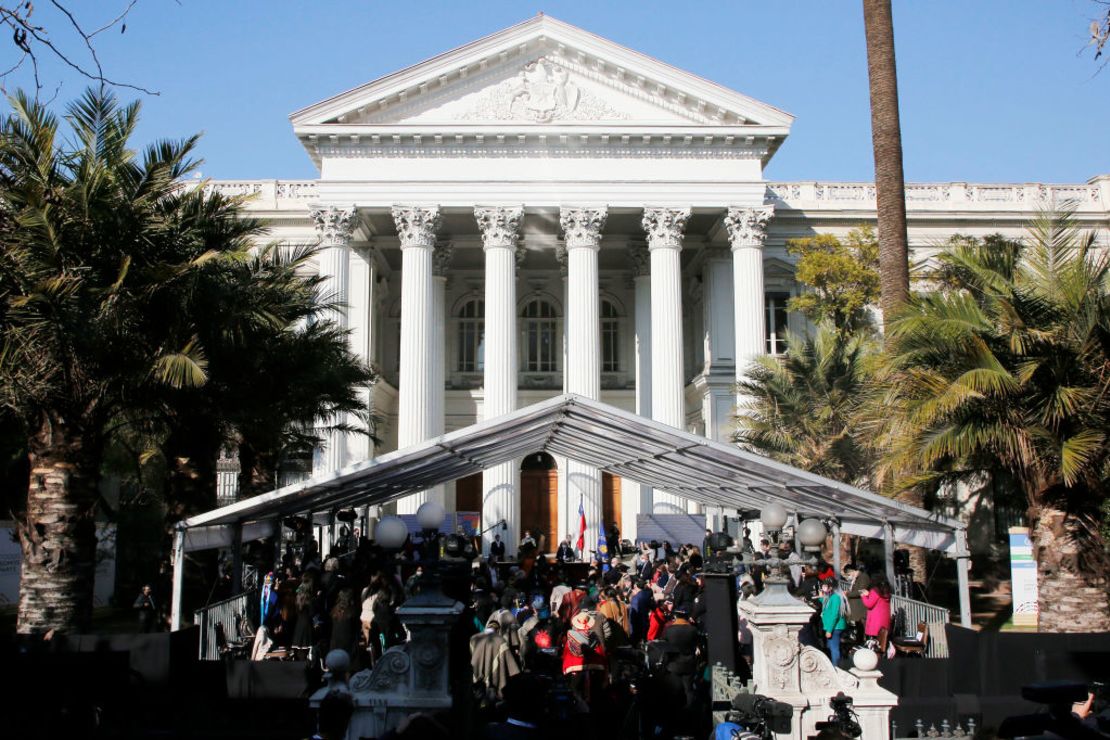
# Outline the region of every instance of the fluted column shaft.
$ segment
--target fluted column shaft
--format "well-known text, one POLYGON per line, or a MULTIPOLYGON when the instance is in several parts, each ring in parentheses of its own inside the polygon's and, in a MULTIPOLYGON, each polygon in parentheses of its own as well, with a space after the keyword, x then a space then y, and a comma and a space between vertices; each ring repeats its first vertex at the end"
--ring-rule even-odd
MULTIPOLYGON (((348 329, 351 239, 357 220, 355 207, 320 206, 313 209, 311 213, 321 240, 321 250, 318 257, 318 274, 323 280, 323 291, 338 308, 328 316, 341 329, 348 329)), ((313 459, 313 475, 324 475, 341 469, 348 461, 346 433, 331 429, 325 429, 320 431, 324 443, 313 459)), ((346 413, 330 418, 327 426, 346 423, 346 413)))
MULTIPOLYGON (((644 210, 643 225, 646 232, 650 254, 652 339, 651 345, 652 419, 677 428, 685 428, 685 414, 681 260, 682 241, 690 208, 650 208, 644 210)), ((655 490, 653 508, 655 513, 686 513, 686 501, 679 496, 655 490)))
POLYGON ((773 206, 762 206, 753 208, 730 208, 724 222, 730 238, 733 261, 736 370, 736 377, 738 381, 744 378, 748 367, 755 358, 766 353, 765 301, 764 292, 763 249, 766 233, 766 226, 773 214, 773 206))
MULTIPOLYGON (((517 406, 518 361, 516 335, 516 268, 519 226, 523 215, 523 207, 476 207, 475 215, 482 237, 485 257, 484 380, 483 419, 492 419, 512 412, 517 406)), ((487 530, 503 519, 509 526, 507 531, 493 530, 485 532, 484 553, 496 534, 501 534, 508 553, 514 553, 519 539, 520 494, 517 484, 517 466, 512 460, 483 470, 482 530, 487 530)))
MULTIPOLYGON (((605 208, 566 207, 561 210, 560 219, 563 230, 568 270, 566 312, 567 351, 565 372, 567 392, 597 400, 600 396, 601 347, 600 342, 598 258, 602 230, 608 213, 605 208)), ((567 466, 568 507, 577 523, 578 502, 582 504, 587 528, 583 551, 587 555, 597 547, 597 541, 604 526, 603 522, 601 473, 598 468, 570 459, 567 466)), ((577 530, 575 525, 571 540, 576 540, 577 530)))
MULTIPOLYGON (((636 413, 647 418, 652 418, 651 334, 651 292, 650 255, 646 245, 638 244, 629 247, 634 293, 635 369, 635 393, 636 413)), ((631 534, 637 528, 634 513, 652 514, 654 493, 650 486, 629 481, 622 481, 622 512, 626 512, 622 530, 631 534), (634 501, 629 497, 630 492, 636 497, 634 501)))
MULTIPOLYGON (((398 403, 398 446, 402 449, 423 442, 435 432, 435 402, 432 397, 436 363, 442 362, 442 349, 433 346, 436 333, 433 318, 435 291, 433 275, 433 258, 439 221, 439 208, 405 207, 400 206, 392 208, 402 253, 401 318, 398 403)), ((427 490, 398 500, 398 514, 414 514, 421 504, 432 498, 427 490)))

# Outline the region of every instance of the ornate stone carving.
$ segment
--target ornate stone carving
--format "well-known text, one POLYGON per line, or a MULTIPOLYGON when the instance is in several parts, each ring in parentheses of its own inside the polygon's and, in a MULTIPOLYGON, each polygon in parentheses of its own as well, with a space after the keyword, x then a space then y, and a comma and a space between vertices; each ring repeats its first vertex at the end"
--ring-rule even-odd
POLYGON ((683 208, 646 208, 643 215, 642 224, 648 238, 648 249, 664 248, 680 249, 687 221, 692 212, 688 206, 683 208))
POLYGON ((384 653, 372 670, 364 670, 357 673, 351 678, 350 687, 353 692, 385 692, 398 688, 406 682, 411 662, 408 654, 400 647, 394 647, 384 653))
POLYGON ((770 205, 755 207, 730 207, 724 221, 733 249, 744 247, 762 247, 766 237, 766 227, 774 213, 774 207, 770 205))
POLYGON ((433 252, 432 263, 433 261, 433 275, 439 277, 447 277, 453 256, 454 246, 452 242, 448 241, 444 241, 437 244, 433 252))
POLYGON ((615 110, 605 101, 580 88, 571 80, 568 70, 548 57, 541 57, 524 66, 517 76, 494 87, 479 96, 475 105, 459 116, 459 120, 523 120, 539 123, 548 123, 555 120, 609 120, 630 118, 627 114, 615 110))
POLYGON ((413 206, 393 206, 392 215, 396 225, 401 248, 419 247, 430 248, 434 247, 436 242, 436 234, 440 226, 440 211, 438 206, 425 207, 413 206))
POLYGON ((630 263, 632 267, 632 273, 633 277, 646 277, 650 276, 650 253, 646 245, 647 244, 637 243, 628 246, 627 250, 630 263))
POLYGON ((796 635, 789 632, 785 624, 776 624, 764 639, 763 644, 763 658, 767 663, 767 673, 768 679, 778 691, 784 691, 792 688, 793 681, 794 665, 797 658, 799 646, 796 635))
POLYGON ((345 246, 349 244, 355 227, 357 223, 357 215, 355 207, 339 207, 332 205, 320 206, 312 208, 311 214, 321 238, 321 245, 325 247, 345 246))
POLYGON ((555 254, 558 264, 559 264, 560 274, 563 279, 567 279, 569 272, 569 264, 566 244, 563 242, 557 242, 555 245, 555 254))
POLYGON ((479 207, 474 208, 474 214, 482 235, 483 245, 485 249, 501 247, 516 249, 519 238, 519 228, 523 215, 523 206, 497 207, 479 207))
POLYGON ((806 646, 801 649, 799 657, 800 679, 800 688, 803 693, 829 693, 833 694, 844 689, 854 689, 858 687, 858 679, 848 672, 839 670, 833 666, 829 657, 816 648, 806 646))
POLYGON ((563 207, 560 211, 560 224, 564 232, 564 237, 566 248, 571 249, 584 247, 596 249, 600 248, 601 232, 607 219, 607 207, 563 207))

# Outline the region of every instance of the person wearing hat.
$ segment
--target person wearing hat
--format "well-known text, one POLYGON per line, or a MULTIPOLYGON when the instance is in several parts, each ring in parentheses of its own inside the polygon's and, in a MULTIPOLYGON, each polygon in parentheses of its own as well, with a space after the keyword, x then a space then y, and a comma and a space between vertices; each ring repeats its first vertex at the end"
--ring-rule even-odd
POLYGON ((597 621, 591 613, 585 610, 579 610, 571 619, 570 627, 565 640, 563 654, 563 673, 573 691, 590 705, 594 705, 594 699, 599 698, 607 682, 607 672, 608 662, 603 642, 596 633, 597 621))
POLYGON ((697 648, 699 638, 697 628, 690 620, 686 607, 676 604, 672 612, 672 619, 663 630, 662 640, 667 643, 668 651, 667 669, 682 685, 686 698, 686 706, 691 707, 696 697, 692 683, 697 670, 697 648))

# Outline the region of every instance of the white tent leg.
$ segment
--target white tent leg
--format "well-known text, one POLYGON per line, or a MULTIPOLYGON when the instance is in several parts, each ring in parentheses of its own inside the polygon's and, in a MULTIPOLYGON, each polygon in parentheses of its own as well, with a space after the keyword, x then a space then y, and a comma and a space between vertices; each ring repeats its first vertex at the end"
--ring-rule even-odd
POLYGON ((884 536, 884 544, 885 566, 886 575, 892 591, 897 592, 897 583, 894 565, 894 559, 895 545, 893 525, 888 522, 884 522, 883 526, 884 536))
POLYGON ((833 567, 837 578, 842 577, 842 569, 841 546, 842 542, 839 522, 834 520, 831 525, 833 558, 833 567))
POLYGON ((961 529, 956 531, 956 536, 958 552, 956 558, 956 562, 959 596, 961 627, 972 629, 969 580, 970 554, 967 545, 966 531, 961 529))
POLYGON ((185 529, 177 529, 174 534, 173 555, 172 599, 171 604, 171 631, 177 631, 181 629, 182 594, 185 559, 185 529))

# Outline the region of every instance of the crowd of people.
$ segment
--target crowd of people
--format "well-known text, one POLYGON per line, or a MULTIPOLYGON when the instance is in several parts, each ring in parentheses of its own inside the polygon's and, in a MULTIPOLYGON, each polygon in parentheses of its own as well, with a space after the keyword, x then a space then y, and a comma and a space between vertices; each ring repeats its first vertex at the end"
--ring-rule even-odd
MULTIPOLYGON (((632 737, 683 734, 705 736, 710 718, 706 645, 708 607, 705 586, 709 531, 702 545, 646 542, 633 554, 581 562, 568 542, 561 543, 554 558, 542 554, 530 532, 523 535, 515 560, 507 562, 499 536, 451 595, 466 607, 453 639, 459 643, 452 657, 469 656, 469 683, 478 723, 493 738, 521 736, 520 728, 559 725, 568 728, 588 713, 591 719, 579 728, 584 736, 632 737)), ((424 579, 421 543, 408 543, 401 553, 385 553, 370 540, 360 539, 347 554, 319 557, 311 540, 299 556, 287 549, 280 571, 266 575, 259 599, 259 637, 255 641, 254 658, 274 655, 318 661, 331 650, 341 648, 351 656, 352 671, 373 666, 388 648, 406 641, 406 633, 396 609, 420 591, 424 579)), ((814 619, 800 636, 802 642, 826 650, 835 664, 844 664, 848 644, 880 646, 890 628, 890 589, 883 574, 850 566, 838 575, 826 562, 805 562, 787 542, 775 545, 764 539, 755 547, 747 535, 740 544, 747 557, 736 563, 739 600, 751 598, 763 590, 770 570, 760 562, 776 555, 784 562, 791 592, 815 605, 814 619)), ((751 663, 751 637, 741 619, 737 637, 740 653, 751 663)))

